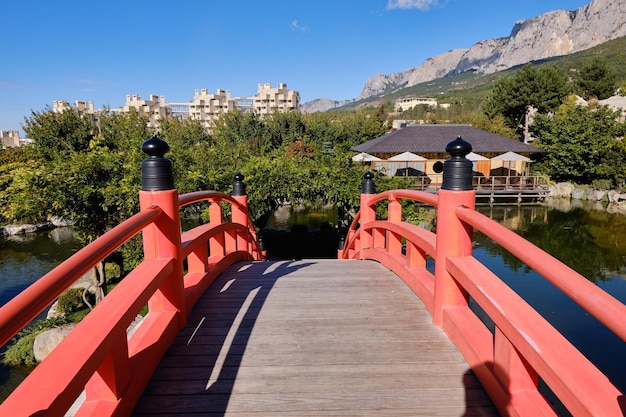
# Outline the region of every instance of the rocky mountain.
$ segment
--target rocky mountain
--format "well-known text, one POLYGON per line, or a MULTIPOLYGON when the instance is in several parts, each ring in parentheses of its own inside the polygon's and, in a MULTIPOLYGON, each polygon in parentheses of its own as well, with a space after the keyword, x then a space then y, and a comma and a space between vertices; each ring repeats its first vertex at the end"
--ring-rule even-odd
POLYGON ((329 110, 329 109, 336 108, 340 107, 355 101, 355 99, 349 100, 343 100, 339 101, 333 100, 326 98, 320 98, 301 104, 301 110, 306 113, 310 113, 329 110))
MULTIPOLYGON (((426 60, 419 66, 388 75, 378 74, 367 80, 361 93, 356 100, 364 99, 384 93, 440 78, 469 71, 487 74, 503 70, 532 61, 571 54, 626 35, 626 0, 595 0, 575 11, 557 10, 516 22, 509 36, 504 38, 484 40, 468 48, 451 50, 426 60)), ((318 111, 337 107, 330 99, 325 109, 318 102, 318 111)))

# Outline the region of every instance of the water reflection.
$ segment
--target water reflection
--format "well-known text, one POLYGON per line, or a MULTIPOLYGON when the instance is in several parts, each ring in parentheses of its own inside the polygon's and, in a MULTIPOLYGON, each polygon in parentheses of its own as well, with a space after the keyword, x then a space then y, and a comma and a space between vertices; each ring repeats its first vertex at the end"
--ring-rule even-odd
POLYGON ((306 206, 284 206, 278 208, 271 213, 266 223, 262 228, 260 233, 265 246, 268 259, 332 258, 336 258, 339 239, 338 227, 339 217, 337 208, 333 206, 316 207, 306 206))
MULTIPOLYGON (((611 213, 603 209, 599 210, 595 204, 567 203, 558 200, 553 200, 541 206, 520 206, 484 207, 478 206, 477 210, 499 222, 555 257, 594 283, 616 279, 623 279, 626 268, 626 216, 618 213, 611 213)), ((474 237, 477 243, 488 252, 502 257, 507 266, 516 271, 524 265, 478 232, 474 237)))
MULTIPOLYGON (((606 211, 602 205, 573 200, 553 200, 539 206, 477 207, 477 210, 506 226, 563 262, 622 302, 626 304, 626 215, 606 211)), ((538 274, 480 233, 474 233, 475 246, 473 255, 497 275, 546 319, 602 371, 622 392, 626 391, 626 344, 538 274)))

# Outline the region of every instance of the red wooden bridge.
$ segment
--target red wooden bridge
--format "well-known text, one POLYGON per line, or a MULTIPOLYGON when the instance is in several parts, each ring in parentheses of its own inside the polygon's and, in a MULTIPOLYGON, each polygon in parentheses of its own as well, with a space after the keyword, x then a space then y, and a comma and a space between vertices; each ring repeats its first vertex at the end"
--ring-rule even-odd
POLYGON ((266 261, 248 214, 243 178, 236 175, 232 196, 210 190, 178 196, 166 158, 167 145, 155 138, 143 145, 150 157, 145 160, 139 212, 71 257, 0 308, 0 345, 7 343, 79 278, 134 236, 142 234, 145 259, 98 304, 1 405, 0 416, 171 416, 175 415, 230 416, 376 415, 403 416, 554 416, 566 411, 575 416, 626 416, 626 399, 610 380, 522 299, 472 256, 472 233, 479 230, 544 277, 626 342, 626 306, 551 256, 473 209, 475 197, 465 157, 470 148, 459 138, 445 149, 453 156, 444 164, 444 184, 438 194, 399 189, 376 194, 371 174, 365 176, 360 209, 335 260, 266 261), (437 208, 437 234, 402 221, 401 200, 417 201, 437 208), (210 222, 181 234, 180 207, 209 202, 210 222), (131 333, 128 328, 146 304, 149 312, 131 333), (488 327, 469 306, 472 299, 491 323, 488 327), (387 219, 376 218, 377 206, 386 208, 387 219), (426 267, 427 258, 434 260, 434 271, 426 267))

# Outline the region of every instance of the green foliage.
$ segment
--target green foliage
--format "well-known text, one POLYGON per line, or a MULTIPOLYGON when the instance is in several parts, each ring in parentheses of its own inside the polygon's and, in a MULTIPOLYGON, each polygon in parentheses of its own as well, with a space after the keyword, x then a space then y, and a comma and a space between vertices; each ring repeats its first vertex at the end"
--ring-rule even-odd
POLYGON ((626 96, 626 80, 622 81, 621 81, 618 86, 620 96, 626 96))
POLYGON ((23 128, 28 137, 33 140, 38 153, 47 160, 54 160, 60 155, 70 152, 78 152, 83 151, 89 148, 89 144, 93 136, 91 120, 82 117, 76 108, 69 108, 59 113, 57 113, 49 109, 43 112, 32 112, 30 118, 25 118, 25 122, 23 128))
POLYGON ((37 363, 34 357, 33 346, 37 334, 33 333, 19 338, 7 350, 4 354, 2 361, 5 366, 33 366, 37 363))
POLYGON ((143 244, 142 237, 143 236, 139 235, 132 238, 119 248, 118 251, 122 259, 121 276, 123 276, 134 269, 134 268, 140 264, 143 259, 143 244))
POLYGON ((83 297, 84 288, 70 288, 61 295, 58 300, 58 305, 59 311, 65 315, 83 309, 88 307, 84 302, 83 297))
POLYGON ((104 265, 105 275, 107 279, 108 282, 113 282, 118 281, 121 277, 121 266, 115 263, 107 262, 104 265))
POLYGON ((610 97, 614 95, 617 87, 617 75, 607 64, 606 60, 600 57, 594 57, 590 62, 583 66, 576 81, 577 93, 585 99, 595 98, 602 100, 610 97))
POLYGON ((562 71, 555 66, 548 66, 536 67, 531 64, 527 64, 512 75, 500 78, 495 83, 491 94, 483 104, 483 112, 492 119, 499 115, 504 117, 508 126, 515 129, 522 122, 527 109, 531 106, 537 109, 539 113, 546 113, 556 109, 563 101, 569 92, 566 78, 562 71))
POLYGON ((7 366, 34 366, 36 363, 33 351, 33 346, 35 338, 38 334, 55 327, 57 327, 68 323, 68 320, 64 318, 55 318, 53 319, 47 319, 39 320, 23 330, 13 339, 11 344, 6 351, 2 359, 2 363, 7 366))
POLYGON ((610 190, 613 188, 613 184, 612 180, 608 179, 596 179, 591 182, 591 187, 596 190, 610 190))
POLYGON ((4 165, 0 170, 8 170, 0 186, 1 215, 6 221, 15 223, 44 221, 54 214, 73 221, 84 234, 85 240, 90 241, 138 210, 137 193, 140 187, 140 176, 139 165, 144 156, 141 151, 141 143, 149 137, 150 133, 146 126, 147 119, 135 112, 125 115, 121 115, 105 112, 99 117, 99 131, 94 134, 90 119, 84 118, 74 109, 68 109, 59 114, 49 110, 45 112, 34 112, 26 120, 24 129, 34 141, 30 160, 8 166, 4 165))
POLYGON ((624 124, 617 121, 618 114, 605 106, 590 107, 574 106, 564 106, 552 117, 538 115, 535 121, 536 146, 546 151, 538 162, 535 167, 539 171, 549 175, 556 181, 570 181, 587 184, 599 179, 610 180, 617 184, 623 182, 624 178, 623 167, 626 162, 626 148, 616 138, 624 134, 624 124))

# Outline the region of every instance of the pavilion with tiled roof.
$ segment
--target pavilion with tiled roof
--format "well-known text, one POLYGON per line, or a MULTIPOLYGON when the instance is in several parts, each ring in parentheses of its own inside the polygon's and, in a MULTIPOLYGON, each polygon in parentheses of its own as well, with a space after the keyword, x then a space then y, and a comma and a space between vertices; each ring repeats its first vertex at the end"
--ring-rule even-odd
POLYGON ((358 160, 372 165, 372 169, 383 172, 389 176, 407 176, 428 177, 429 181, 438 176, 433 167, 435 162, 442 161, 449 157, 445 151, 447 144, 459 136, 472 145, 472 152, 467 158, 473 161, 475 175, 487 178, 491 176, 500 176, 523 175, 527 173, 530 157, 534 154, 543 152, 541 149, 506 137, 476 128, 468 124, 410 124, 406 126, 359 145, 350 150, 360 152, 358 160), (365 155, 371 156, 368 161, 365 155))

